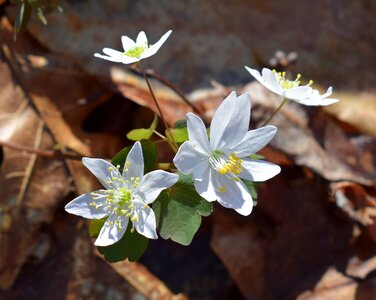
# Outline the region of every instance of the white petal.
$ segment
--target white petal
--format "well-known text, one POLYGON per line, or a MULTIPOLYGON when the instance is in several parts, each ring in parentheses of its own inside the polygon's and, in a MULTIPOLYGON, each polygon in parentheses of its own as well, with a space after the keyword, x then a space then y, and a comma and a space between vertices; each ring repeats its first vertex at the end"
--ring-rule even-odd
POLYGON ((216 200, 216 196, 215 189, 212 182, 212 172, 216 172, 209 167, 207 167, 200 181, 194 180, 194 185, 196 190, 200 195, 202 197, 208 201, 211 202, 216 200))
POLYGON ((260 182, 265 181, 275 176, 280 173, 281 169, 278 165, 268 162, 260 160, 248 159, 243 159, 243 170, 241 174, 238 176, 244 179, 251 180, 256 182, 260 182))
POLYGON ((130 38, 127 36, 122 36, 121 39, 122 44, 124 51, 125 52, 126 52, 130 49, 135 47, 136 45, 134 41, 130 38))
POLYGON ((188 113, 187 116, 187 123, 189 139, 190 142, 192 147, 198 152, 205 156, 210 156, 210 150, 208 138, 206 128, 203 122, 199 117, 192 113, 188 113))
POLYGON ((120 57, 112 57, 104 55, 97 53, 94 54, 95 57, 103 59, 114 62, 122 62, 122 58, 120 57))
POLYGON ((328 98, 326 99, 311 99, 307 98, 309 99, 304 99, 297 101, 300 104, 308 106, 324 106, 333 104, 339 102, 339 99, 328 98))
POLYGON ((311 106, 324 106, 329 105, 335 103, 339 101, 339 99, 327 98, 328 97, 332 94, 332 87, 329 87, 326 93, 322 95, 319 94, 319 91, 315 90, 312 90, 312 93, 304 99, 299 99, 299 103, 304 105, 311 106))
POLYGON ((193 178, 201 180, 203 173, 209 165, 208 157, 195 150, 192 145, 190 141, 185 141, 180 147, 178 151, 173 160, 173 162, 180 172, 187 174, 193 174, 193 178))
POLYGON ((129 222, 128 218, 124 217, 120 217, 116 214, 111 214, 106 221, 101 229, 101 230, 94 244, 97 246, 108 246, 113 244, 120 240, 123 236, 126 231, 129 222), (121 222, 121 228, 115 225, 116 220, 121 222))
POLYGON ((279 95, 281 95, 283 94, 283 90, 278 82, 276 78, 276 74, 272 71, 270 69, 264 68, 262 70, 262 76, 265 82, 264 85, 266 87, 275 93, 279 95))
POLYGON ((237 97, 235 92, 233 91, 222 103, 218 108, 213 117, 210 128, 210 144, 212 149, 228 149, 237 144, 242 140, 249 127, 251 103, 250 102, 250 97, 247 93, 237 97))
POLYGON ((121 62, 124 64, 129 64, 134 63, 140 60, 140 58, 127 56, 125 55, 123 55, 122 58, 121 62))
POLYGON ((132 147, 129 152, 126 159, 123 170, 123 176, 124 180, 129 180, 132 178, 139 178, 140 181, 144 174, 144 161, 141 144, 138 140, 132 147))
POLYGON ((157 198, 161 191, 174 185, 178 181, 179 175, 171 173, 161 170, 157 170, 149 173, 144 176, 137 188, 137 192, 139 193, 146 204, 150 204, 157 198))
POLYGON ((245 66, 246 70, 258 81, 262 84, 266 83, 264 81, 264 80, 261 75, 259 71, 255 69, 253 69, 247 66, 245 66))
POLYGON ((312 93, 312 89, 310 86, 306 85, 307 86, 300 86, 293 88, 285 90, 285 94, 284 96, 288 99, 299 101, 302 99, 310 97, 312 93))
POLYGON ((117 189, 119 186, 118 180, 110 182, 107 182, 113 177, 121 178, 121 175, 117 168, 115 167, 110 163, 103 159, 91 158, 83 157, 82 162, 97 178, 106 189, 117 189))
POLYGON ((167 39, 171 33, 173 31, 171 30, 170 30, 164 34, 160 39, 158 42, 151 46, 142 53, 141 57, 142 59, 147 58, 155 54, 167 39))
POLYGON ((235 181, 225 175, 222 175, 218 173, 213 173, 213 182, 215 186, 216 191, 217 201, 224 207, 233 209, 242 215, 246 216, 250 214, 253 208, 253 201, 251 196, 243 182, 241 180, 235 181))
POLYGON ((148 41, 146 35, 144 31, 140 31, 138 35, 136 41, 136 45, 139 46, 144 46, 148 44, 148 41))
POLYGON ((244 157, 248 156, 257 152, 266 146, 272 139, 277 131, 277 127, 270 125, 263 127, 253 130, 247 132, 242 141, 231 149, 231 152, 233 152, 239 157, 244 157))
POLYGON ((116 58, 121 58, 123 54, 122 52, 109 48, 104 48, 102 51, 107 55, 112 57, 113 58, 118 59, 116 58))
POLYGON ((135 215, 137 215, 138 219, 133 222, 134 227, 138 233, 139 233, 150 239, 156 239, 158 238, 156 230, 156 220, 154 212, 151 208, 144 203, 140 201, 132 201, 133 206, 134 204, 135 215))
POLYGON ((83 217, 89 219, 99 219, 103 218, 109 214, 106 210, 106 201, 105 203, 106 197, 105 190, 98 190, 93 192, 93 193, 102 195, 104 197, 94 200, 90 192, 77 197, 66 205, 65 209, 68 213, 83 217), (98 205, 94 206, 89 205, 94 202, 98 205))

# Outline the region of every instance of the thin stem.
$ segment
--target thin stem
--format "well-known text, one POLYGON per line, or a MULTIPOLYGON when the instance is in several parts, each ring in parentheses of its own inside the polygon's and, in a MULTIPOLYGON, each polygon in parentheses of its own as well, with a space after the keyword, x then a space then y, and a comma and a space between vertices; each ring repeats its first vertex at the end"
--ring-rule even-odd
POLYGON ((163 122, 169 136, 168 139, 169 141, 171 138, 172 143, 170 144, 175 153, 177 153, 178 147, 175 141, 172 136, 170 129, 166 121, 158 102, 152 89, 149 81, 143 69, 140 64, 138 66, 140 71, 142 74, 146 82, 150 92, 158 111, 159 115, 163 122))
POLYGON ((166 137, 157 131, 155 130, 153 130, 154 135, 155 134, 164 140, 166 139, 166 137))
MULTIPOLYGON (((145 72, 147 76, 151 77, 157 80, 172 90, 189 106, 190 106, 193 111, 199 115, 202 116, 202 111, 188 99, 180 89, 174 84, 170 81, 168 80, 160 74, 155 71, 156 70, 151 69, 147 69, 145 72)), ((133 71, 134 70, 138 72, 140 71, 132 67, 133 71)))
POLYGON ((285 98, 284 98, 282 102, 279 106, 272 114, 261 126, 262 127, 266 126, 273 118, 280 110, 283 106, 283 105, 289 101, 289 99, 285 98))

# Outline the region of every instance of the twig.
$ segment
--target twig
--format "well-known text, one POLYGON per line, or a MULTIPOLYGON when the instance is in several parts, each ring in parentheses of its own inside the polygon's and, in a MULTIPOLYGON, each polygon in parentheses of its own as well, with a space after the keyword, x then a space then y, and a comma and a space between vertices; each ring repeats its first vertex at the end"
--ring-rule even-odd
MULTIPOLYGON (((157 72, 155 70, 151 69, 147 69, 146 68, 145 73, 148 77, 152 77, 171 89, 172 90, 189 106, 190 106, 193 111, 202 117, 202 111, 187 98, 184 94, 177 86, 157 72)), ((131 67, 131 69, 139 73, 140 75, 143 72, 134 67, 131 67)))
MULTIPOLYGON (((26 168, 24 177, 23 177, 19 192, 17 196, 16 203, 16 204, 18 208, 23 199, 30 181, 37 157, 38 156, 34 153, 31 157, 28 164, 26 168)), ((39 148, 41 144, 42 140, 43 128, 44 126, 43 121, 39 120, 39 122, 35 138, 34 147, 39 148)))
POLYGON ((67 159, 80 160, 83 158, 82 157, 75 154, 63 153, 59 151, 51 150, 44 150, 27 146, 26 145, 14 144, 16 143, 1 141, 0 139, 0 146, 6 147, 14 150, 26 152, 26 153, 35 154, 42 157, 53 158, 60 158, 67 159))

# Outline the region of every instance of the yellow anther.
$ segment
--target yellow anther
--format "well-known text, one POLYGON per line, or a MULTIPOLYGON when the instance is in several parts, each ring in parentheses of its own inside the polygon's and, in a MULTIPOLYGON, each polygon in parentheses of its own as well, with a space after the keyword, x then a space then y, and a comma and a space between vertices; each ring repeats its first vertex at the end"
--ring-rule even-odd
POLYGON ((131 219, 132 222, 136 221, 137 219, 138 221, 138 216, 133 216, 131 219))
POLYGON ((135 229, 134 231, 134 227, 132 228, 131 228, 130 232, 133 233, 134 233, 135 229))
POLYGON ((120 210, 121 214, 126 214, 127 212, 127 210, 123 209, 120 210))
POLYGON ((308 86, 309 85, 311 85, 315 82, 313 80, 309 80, 308 86))
POLYGON ((114 169, 111 165, 111 167, 108 167, 108 171, 110 172, 114 171, 114 169))
POLYGON ((117 169, 121 169, 119 168, 122 166, 118 165, 116 167, 117 169))
POLYGON ((241 173, 243 169, 242 164, 242 160, 233 153, 232 153, 229 158, 229 161, 225 163, 220 167, 218 168, 218 172, 222 174, 223 175, 227 173, 231 172, 237 175, 241 173))
POLYGON ((128 217, 128 218, 133 214, 131 212, 125 215, 128 217))
POLYGON ((222 193, 223 193, 227 191, 227 188, 226 188, 222 186, 218 188, 218 191, 222 193))

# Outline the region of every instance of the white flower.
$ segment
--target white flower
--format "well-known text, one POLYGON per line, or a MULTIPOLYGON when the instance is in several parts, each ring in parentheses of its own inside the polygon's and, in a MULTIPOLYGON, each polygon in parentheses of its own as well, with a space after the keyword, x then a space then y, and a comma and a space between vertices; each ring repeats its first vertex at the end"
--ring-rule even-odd
POLYGON ((105 48, 102 50, 106 55, 95 53, 94 56, 97 57, 114 62, 119 62, 125 64, 129 64, 137 62, 141 60, 149 57, 155 54, 167 39, 172 31, 170 30, 160 38, 158 42, 152 45, 149 45, 145 32, 141 31, 138 35, 136 41, 134 41, 127 36, 122 36, 121 40, 124 52, 119 51, 109 48, 105 48))
POLYGON ((300 73, 294 81, 286 79, 286 75, 285 72, 278 72, 265 68, 262 69, 262 74, 258 71, 249 67, 245 66, 245 67, 250 74, 269 90, 287 99, 289 99, 304 105, 313 106, 322 106, 329 105, 335 103, 339 101, 338 99, 327 98, 332 94, 332 87, 329 87, 326 93, 322 95, 320 95, 319 91, 312 88, 311 86, 313 82, 311 81, 306 85, 300 85, 300 80, 301 76, 300 73))
POLYGON ((113 244, 121 239, 127 228, 130 219, 133 224, 133 228, 139 233, 148 238, 157 239, 156 226, 156 221, 154 212, 148 205, 156 199, 162 190, 167 188, 176 183, 178 179, 178 175, 159 170, 148 173, 144 177, 144 164, 141 145, 137 141, 127 156, 122 175, 117 168, 103 159, 87 158, 83 158, 82 162, 99 180, 106 189, 99 190, 79 196, 70 202, 65 206, 65 210, 69 213, 91 219, 98 219, 107 218, 95 242, 96 246, 107 246, 113 244))
POLYGON ((267 162, 249 158, 250 155, 255 153, 261 149, 272 139, 276 132, 277 128, 271 125, 254 130, 248 131, 250 119, 250 97, 247 93, 237 97, 233 91, 218 108, 213 117, 210 128, 210 142, 209 142, 205 125, 199 117, 192 113, 187 113, 187 122, 189 138, 179 149, 173 161, 177 168, 183 173, 192 175, 197 192, 208 201, 217 201, 225 207, 233 209, 243 215, 248 215, 252 212, 253 203, 252 198, 245 185, 240 178, 257 182, 268 180, 280 172, 280 166, 267 162))

